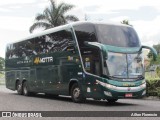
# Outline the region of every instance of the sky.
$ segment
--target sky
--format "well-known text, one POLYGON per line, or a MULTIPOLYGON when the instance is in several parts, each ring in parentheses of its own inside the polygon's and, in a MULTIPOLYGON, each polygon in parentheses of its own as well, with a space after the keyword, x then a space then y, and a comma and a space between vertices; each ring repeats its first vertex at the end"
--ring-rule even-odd
MULTIPOLYGON (((111 22, 120 23, 122 20, 127 19, 137 32, 141 41, 142 44, 145 45, 152 46, 152 45, 160 43, 160 1, 158 0, 122 0, 66 0, 55 0, 58 5, 61 1, 66 3, 75 5, 76 7, 67 14, 72 14, 77 16, 81 21, 84 21, 86 15, 87 21, 94 21, 111 22)), ((49 6, 49 0, 1 0, 0 3, 0 55, 1 57, 5 57, 5 48, 7 43, 13 42, 21 39, 25 37, 30 35, 29 30, 30 27, 34 22, 35 15, 38 13, 42 13, 44 9, 48 6, 49 6)))

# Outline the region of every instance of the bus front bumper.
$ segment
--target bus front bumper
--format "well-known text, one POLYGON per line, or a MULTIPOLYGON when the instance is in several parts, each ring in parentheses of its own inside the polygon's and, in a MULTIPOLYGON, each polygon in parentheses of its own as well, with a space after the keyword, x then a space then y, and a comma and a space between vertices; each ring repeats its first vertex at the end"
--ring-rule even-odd
POLYGON ((130 87, 119 87, 109 84, 102 82, 101 82, 97 80, 96 82, 102 86, 103 86, 104 90, 103 88, 104 92, 104 97, 107 99, 111 99, 115 98, 113 99, 128 98, 140 98, 146 95, 146 83, 141 84, 140 86, 130 87))

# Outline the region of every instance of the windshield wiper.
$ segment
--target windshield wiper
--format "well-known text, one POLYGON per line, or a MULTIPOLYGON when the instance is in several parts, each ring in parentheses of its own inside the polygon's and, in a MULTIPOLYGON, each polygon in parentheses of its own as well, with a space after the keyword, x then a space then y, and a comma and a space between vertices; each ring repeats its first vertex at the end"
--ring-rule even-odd
POLYGON ((113 76, 108 75, 104 75, 106 76, 104 77, 111 78, 124 79, 144 79, 144 76, 142 75, 138 75, 137 77, 131 78, 121 77, 123 76, 119 77, 113 75, 113 76))
POLYGON ((102 77, 104 77, 108 79, 113 78, 120 78, 118 77, 108 75, 104 75, 103 73, 102 77))
POLYGON ((114 78, 123 79, 128 79, 126 78, 121 77, 123 76, 117 77, 117 74, 116 76, 112 75, 113 76, 107 75, 109 78, 114 78))
POLYGON ((138 79, 144 79, 144 76, 142 75, 138 75, 138 79))

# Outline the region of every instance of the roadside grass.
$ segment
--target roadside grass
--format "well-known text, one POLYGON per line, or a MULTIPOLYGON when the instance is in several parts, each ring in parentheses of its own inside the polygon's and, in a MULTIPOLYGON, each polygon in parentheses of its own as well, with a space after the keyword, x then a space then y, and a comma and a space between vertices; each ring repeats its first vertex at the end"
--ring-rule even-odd
POLYGON ((4 79, 2 82, 0 79, 0 85, 4 85, 5 83, 4 79))
POLYGON ((5 83, 5 78, 4 80, 5 75, 1 73, 0 74, 0 85, 4 85, 5 83))
POLYGON ((0 78, 3 78, 4 76, 4 74, 2 73, 0 73, 0 78))

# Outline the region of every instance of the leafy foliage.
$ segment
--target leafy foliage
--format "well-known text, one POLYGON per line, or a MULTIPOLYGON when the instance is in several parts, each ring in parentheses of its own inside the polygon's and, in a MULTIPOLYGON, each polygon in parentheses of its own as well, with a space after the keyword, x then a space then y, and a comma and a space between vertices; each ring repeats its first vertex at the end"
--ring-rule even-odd
POLYGON ((156 70, 157 75, 160 77, 160 67, 157 67, 156 70))
POLYGON ((31 26, 29 31, 30 31, 31 34, 35 29, 40 28, 48 29, 51 28, 58 26, 63 25, 69 22, 70 21, 77 21, 79 20, 76 16, 72 15, 67 15, 69 14, 66 15, 67 12, 74 8, 74 6, 69 4, 63 3, 58 4, 60 5, 55 4, 55 1, 54 0, 50 0, 50 7, 48 7, 42 12, 44 13, 38 13, 35 18, 35 20, 36 22, 31 26))
POLYGON ((146 83, 147 89, 146 87, 147 96, 157 96, 157 93, 155 87, 156 80, 147 80, 146 83))
POLYGON ((160 54, 159 54, 156 59, 156 61, 153 60, 153 58, 150 58, 150 65, 156 65, 160 64, 160 54))
POLYGON ((1 70, 5 69, 4 68, 4 58, 0 57, 0 72, 1 74, 1 70))
POLYGON ((157 75, 152 76, 152 75, 147 72, 146 71, 145 76, 146 81, 147 89, 146 87, 147 96, 159 96, 160 98, 160 77, 157 75))
POLYGON ((158 45, 153 45, 153 48, 155 48, 158 54, 158 56, 155 62, 153 59, 153 56, 151 51, 149 52, 147 56, 148 56, 149 59, 150 57, 150 65, 156 65, 160 64, 160 44, 156 44, 158 45))
POLYGON ((160 97, 160 87, 158 87, 156 88, 157 94, 157 96, 160 97))
POLYGON ((147 86, 146 90, 147 92, 147 96, 156 96, 160 97, 160 78, 158 78, 152 79, 154 78, 150 79, 146 78, 146 82, 147 86))
POLYGON ((156 50, 159 55, 160 53, 160 44, 156 44, 158 45, 153 45, 153 46, 156 50))
POLYGON ((125 24, 131 26, 132 26, 129 22, 129 20, 124 20, 120 23, 125 24))
MULTIPOLYGON (((156 49, 157 53, 160 54, 160 44, 156 44, 158 45, 153 45, 153 48, 156 49)), ((150 51, 147 56, 149 57, 147 58, 151 58, 152 57, 152 53, 150 51)))

